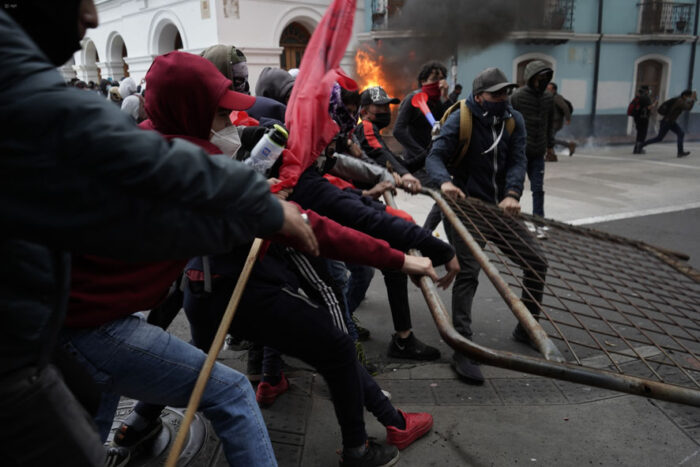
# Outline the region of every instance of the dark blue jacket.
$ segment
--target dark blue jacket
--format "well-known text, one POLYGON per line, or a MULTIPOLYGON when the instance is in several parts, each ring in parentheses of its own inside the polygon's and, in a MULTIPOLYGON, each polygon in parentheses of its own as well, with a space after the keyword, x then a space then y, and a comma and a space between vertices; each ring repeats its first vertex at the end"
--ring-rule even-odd
POLYGON ((448 118, 442 128, 439 136, 433 143, 431 151, 426 161, 426 168, 431 177, 439 184, 452 180, 466 195, 497 204, 508 194, 518 200, 522 194, 527 162, 525 154, 526 134, 522 115, 509 106, 507 111, 515 120, 515 129, 510 136, 504 128, 502 137, 496 148, 484 154, 493 144, 504 123, 499 122, 494 124, 492 120, 485 117, 481 108, 470 93, 467 99, 467 104, 472 113, 473 119, 471 139, 467 153, 458 167, 448 170, 448 163, 459 151, 460 110, 453 112, 448 118))
POLYGON ((384 206, 369 198, 348 190, 342 190, 328 182, 314 167, 310 167, 301 176, 290 198, 306 209, 310 209, 339 223, 388 242, 393 248, 406 252, 412 248, 417 248, 437 266, 448 262, 454 255, 454 249, 448 244, 434 237, 430 231, 405 220, 387 213, 384 206))

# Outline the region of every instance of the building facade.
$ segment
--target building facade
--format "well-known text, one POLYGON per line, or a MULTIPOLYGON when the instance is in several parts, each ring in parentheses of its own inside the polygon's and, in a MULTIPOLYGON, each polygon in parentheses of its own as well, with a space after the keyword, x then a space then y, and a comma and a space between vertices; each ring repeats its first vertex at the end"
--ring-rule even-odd
MULTIPOLYGON (((109 77, 118 80, 130 75, 138 82, 144 77, 155 57, 173 50, 181 50, 198 54, 211 45, 220 44, 234 45, 242 50, 247 57, 252 90, 261 70, 266 66, 290 68, 298 67, 306 44, 329 4, 331 0, 308 0, 303 2, 282 0, 95 0, 100 24, 98 28, 88 31, 81 48, 61 70, 67 79, 75 77, 87 82, 109 77)), ((354 30, 360 32, 364 30, 364 0, 359 0, 354 30)), ((349 50, 341 65, 348 71, 352 70, 355 44, 351 43, 349 50)))
MULTIPOLYGON (((529 61, 539 59, 548 62, 554 70, 554 81, 558 84, 560 93, 572 102, 574 109, 572 124, 565 130, 579 139, 594 136, 610 141, 627 141, 634 130, 631 120, 626 114, 627 106, 641 85, 650 86, 653 98, 662 102, 688 88, 694 89, 694 82, 700 78, 700 64, 697 58, 698 29, 697 24, 699 1, 619 0, 545 0, 544 16, 538 27, 511 32, 506 40, 482 50, 476 50, 468 45, 458 48, 454 61, 455 82, 461 82, 468 93, 473 77, 488 66, 499 66, 513 81, 522 82, 522 71, 529 61)), ((399 13, 405 0, 366 0, 365 20, 369 33, 360 36, 361 41, 391 40, 392 34, 399 38, 401 31, 391 31, 391 16, 399 13)), ((689 117, 682 117, 681 124, 687 125, 690 135, 700 136, 700 106, 695 106, 689 117)))

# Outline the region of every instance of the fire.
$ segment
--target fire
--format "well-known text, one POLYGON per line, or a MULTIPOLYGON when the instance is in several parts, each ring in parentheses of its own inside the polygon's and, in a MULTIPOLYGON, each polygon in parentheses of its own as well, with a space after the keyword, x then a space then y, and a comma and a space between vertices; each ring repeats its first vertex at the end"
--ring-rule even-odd
POLYGON ((361 92, 370 87, 381 86, 389 95, 393 97, 392 93, 393 89, 389 84, 382 70, 384 61, 384 57, 377 54, 373 49, 367 50, 359 49, 355 56, 355 63, 357 82, 361 92))

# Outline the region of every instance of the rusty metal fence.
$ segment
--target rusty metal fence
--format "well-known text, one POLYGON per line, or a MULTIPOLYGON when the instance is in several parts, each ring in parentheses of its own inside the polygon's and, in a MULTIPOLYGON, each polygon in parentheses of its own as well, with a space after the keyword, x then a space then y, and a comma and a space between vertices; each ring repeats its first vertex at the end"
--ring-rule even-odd
POLYGON ((475 200, 445 200, 433 190, 424 190, 438 203, 446 218, 480 263, 485 272, 528 333, 544 358, 536 358, 482 347, 458 335, 451 325, 449 317, 432 284, 425 280, 421 286, 439 330, 449 344, 476 359, 493 365, 671 401, 700 406, 700 274, 679 261, 679 255, 638 242, 593 230, 526 215, 515 218, 504 215, 498 207, 475 200), (520 299, 532 301, 533 278, 543 293, 537 321, 532 317, 520 299), (530 271, 528 282, 523 279, 524 271, 530 271), (547 265, 542 268, 533 257, 547 265))

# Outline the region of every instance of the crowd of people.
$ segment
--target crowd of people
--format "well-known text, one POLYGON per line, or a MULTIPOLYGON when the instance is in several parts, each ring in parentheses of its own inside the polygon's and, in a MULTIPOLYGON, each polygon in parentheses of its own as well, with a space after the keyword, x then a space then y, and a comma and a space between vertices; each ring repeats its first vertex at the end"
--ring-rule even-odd
MULTIPOLYGON (((64 83, 56 70, 78 47, 83 34, 99 22, 92 0, 77 0, 60 5, 36 1, 0 10, 0 67, 3 128, 0 210, 3 220, 0 302, 4 311, 0 331, 0 442, 9 466, 58 465, 126 465, 133 451, 159 434, 163 406, 185 406, 255 238, 265 238, 265 253, 257 258, 230 329, 231 342, 248 344, 247 375, 216 363, 198 409, 211 421, 230 465, 277 465, 261 411, 290 389, 281 356, 294 356, 312 366, 327 382, 342 437, 341 466, 393 465, 402 450, 429 432, 434 422, 430 413, 409 413, 394 406, 372 376, 376 369, 366 361, 361 342, 371 335, 353 315, 364 297, 376 268, 382 272, 394 330, 386 352, 392 358, 429 362, 440 358, 440 351, 414 334, 408 296, 408 276, 428 276, 443 290, 451 286, 454 329, 468 339, 473 335, 471 306, 478 285, 479 265, 448 222, 446 243, 432 234, 443 218, 435 206, 422 227, 407 213, 379 202, 382 192, 399 188, 415 194, 427 185, 452 198, 474 197, 502 208, 521 241, 506 245, 496 231, 484 234, 524 271, 523 302, 535 317, 539 316, 548 263, 536 237, 517 219, 526 174, 530 180, 535 215, 544 216, 544 161, 554 159, 555 132, 571 119, 570 104, 556 93, 552 69, 536 60, 525 69, 526 84, 518 89, 498 68, 488 68, 477 75, 466 98, 460 100, 462 85, 449 92, 445 66, 435 61, 417 69, 416 89, 400 100, 378 86, 355 92, 336 83, 330 93, 329 115, 337 125, 337 135, 294 185, 274 193, 287 152, 268 169, 257 171, 250 162, 271 132, 285 130, 286 111, 298 73, 265 67, 251 96, 246 55, 233 45, 213 45, 198 55, 176 51, 156 57, 144 80, 64 83), (140 401, 106 445, 121 396, 140 401), (189 321, 192 339, 186 343, 166 331, 181 308, 189 321), (386 428, 386 443, 367 437, 364 421, 365 408, 386 428), (400 104, 392 131, 404 153, 394 154, 381 134, 392 122, 391 106, 400 104), (406 253, 417 248, 422 257, 406 253)), ((484 384, 478 363, 456 351, 451 358, 455 372, 466 383, 484 384)), ((661 128, 676 131, 675 119, 691 102, 684 93, 661 128)), ((517 324, 512 338, 532 346, 526 330, 517 324)), ((573 155, 576 144, 563 141, 573 155)))

